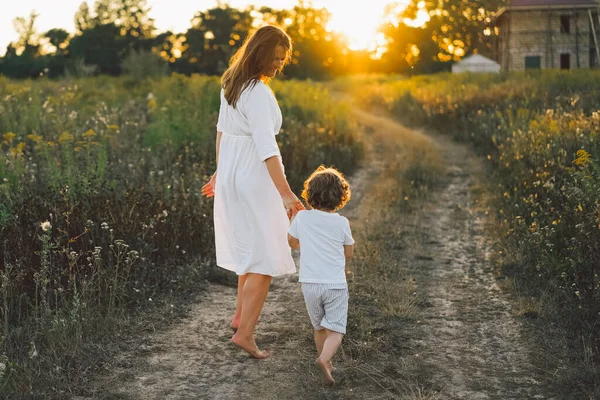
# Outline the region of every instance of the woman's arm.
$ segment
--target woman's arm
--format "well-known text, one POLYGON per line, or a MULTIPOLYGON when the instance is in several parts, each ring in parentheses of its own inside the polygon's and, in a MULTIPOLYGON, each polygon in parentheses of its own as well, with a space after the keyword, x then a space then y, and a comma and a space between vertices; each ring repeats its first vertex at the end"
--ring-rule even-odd
MULTIPOLYGON (((215 193, 214 193, 216 182, 217 171, 216 170, 210 178, 209 182, 202 187, 201 192, 203 195, 209 198, 214 197, 215 193)), ((220 140, 221 142, 222 132, 217 132, 216 145, 216 163, 218 167, 219 156, 220 140)))
MULTIPOLYGON (((216 165, 218 165, 219 157, 220 142, 222 137, 222 132, 217 132, 216 145, 216 165)), ((216 170, 215 173, 216 175, 216 170)))
POLYGON ((278 156, 273 156, 265 160, 265 163, 270 176, 278 191, 282 197, 289 194, 293 194, 285 176, 281 163, 278 156))
POLYGON ((282 198, 283 203, 288 215, 288 218, 293 218, 297 213, 297 212, 305 209, 302 203, 292 191, 286 178, 280 161, 278 156, 273 156, 266 159, 265 163, 270 176, 275 186, 282 198))

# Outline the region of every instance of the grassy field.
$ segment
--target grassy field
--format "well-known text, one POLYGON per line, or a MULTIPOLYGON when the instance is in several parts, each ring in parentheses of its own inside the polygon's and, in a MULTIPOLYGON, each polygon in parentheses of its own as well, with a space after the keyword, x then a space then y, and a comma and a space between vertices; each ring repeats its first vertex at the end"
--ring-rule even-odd
POLYGON ((568 337, 574 358, 581 366, 577 377, 598 386, 597 364, 600 347, 600 174, 600 111, 600 73, 593 71, 553 72, 528 75, 443 75, 408 78, 398 77, 364 77, 338 82, 338 87, 355 92, 355 98, 365 106, 386 110, 406 124, 430 129, 468 143, 481 156, 487 159, 493 172, 489 188, 492 195, 496 222, 497 252, 494 257, 502 268, 501 274, 511 277, 512 286, 522 297, 522 316, 534 318, 540 316, 559 323, 568 337))
MULTIPOLYGON (((38 396, 63 395, 79 385, 101 363, 108 347, 131 322, 137 311, 157 307, 165 296, 197 291, 203 281, 213 276, 214 241, 212 222, 212 202, 204 200, 199 191, 215 167, 215 129, 219 100, 219 82, 217 78, 175 76, 152 81, 102 77, 59 81, 12 81, 0 78, 0 265, 2 320, 0 394, 11 396, 38 396)), ((273 83, 285 117, 284 129, 278 137, 290 182, 297 191, 305 177, 321 163, 334 165, 349 175, 356 167, 364 153, 348 108, 331 99, 326 89, 316 84, 297 82, 273 83)))

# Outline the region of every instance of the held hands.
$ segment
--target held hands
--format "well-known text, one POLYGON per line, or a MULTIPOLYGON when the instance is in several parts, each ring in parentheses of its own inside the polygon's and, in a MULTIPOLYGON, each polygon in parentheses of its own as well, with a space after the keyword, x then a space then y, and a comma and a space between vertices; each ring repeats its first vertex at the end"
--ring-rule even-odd
POLYGON ((283 194, 282 197, 283 204, 287 212, 287 215, 290 220, 294 218, 298 212, 306 209, 302 203, 293 192, 290 191, 283 194))
POLYGON ((215 193, 216 181, 216 177, 217 173, 215 172, 211 177, 208 183, 203 186, 201 190, 201 192, 205 197, 209 198, 214 197, 215 193))

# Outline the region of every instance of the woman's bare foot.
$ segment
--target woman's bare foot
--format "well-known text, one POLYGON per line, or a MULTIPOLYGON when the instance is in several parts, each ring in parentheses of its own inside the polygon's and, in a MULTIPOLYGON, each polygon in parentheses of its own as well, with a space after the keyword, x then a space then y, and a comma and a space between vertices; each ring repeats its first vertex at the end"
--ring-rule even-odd
POLYGON ((315 365, 319 368, 324 384, 328 386, 331 386, 335 384, 335 380, 333 378, 331 374, 332 370, 332 367, 331 362, 324 362, 319 358, 315 361, 315 365))
POLYGON ((240 349, 246 351, 252 357, 258 359, 264 359, 269 357, 269 353, 263 350, 259 350, 256 344, 253 339, 245 339, 239 338, 236 332, 231 339, 231 343, 240 349))

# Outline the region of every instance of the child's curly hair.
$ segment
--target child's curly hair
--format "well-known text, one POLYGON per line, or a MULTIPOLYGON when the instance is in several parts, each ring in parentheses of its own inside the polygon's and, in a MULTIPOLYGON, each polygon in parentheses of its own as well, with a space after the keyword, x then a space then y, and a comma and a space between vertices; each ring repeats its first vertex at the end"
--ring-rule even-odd
POLYGON ((351 197, 350 187, 343 174, 335 169, 321 165, 316 169, 304 183, 304 188, 301 195, 311 208, 315 209, 331 211, 339 210, 344 207, 351 197))

